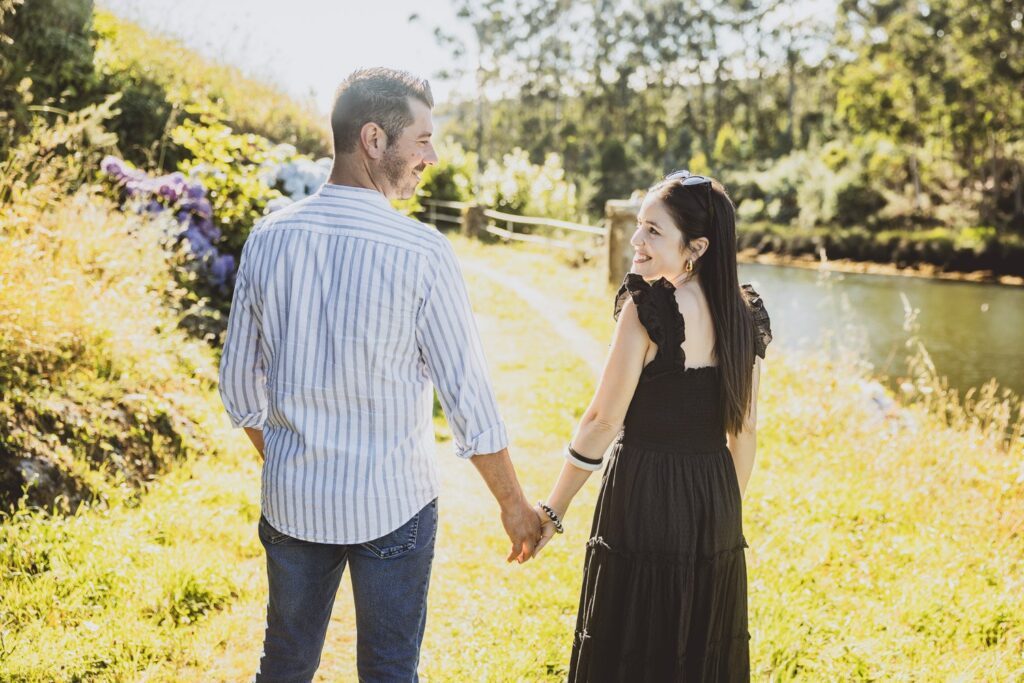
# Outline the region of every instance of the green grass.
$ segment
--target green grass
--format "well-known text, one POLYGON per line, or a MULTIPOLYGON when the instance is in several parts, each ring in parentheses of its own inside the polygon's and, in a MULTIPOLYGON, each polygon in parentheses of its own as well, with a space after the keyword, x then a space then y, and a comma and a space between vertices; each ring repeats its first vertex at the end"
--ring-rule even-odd
MULTIPOLYGON (((772 347, 762 385, 758 458, 745 501, 745 530, 748 542, 754 680, 1010 681, 1024 679, 1024 513, 1024 444, 990 422, 967 416, 938 418, 936 407, 908 406, 887 417, 877 414, 861 388, 865 378, 855 362, 785 354, 772 347)), ((259 652, 265 595, 262 555, 256 536, 258 468, 240 432, 227 430, 222 422, 214 433, 215 451, 176 466, 143 496, 90 508, 64 519, 26 510, 0 525, 0 681, 68 680, 237 681, 251 676, 259 652)), ((438 447, 443 481, 440 528, 421 671, 429 681, 563 681, 568 663, 586 540, 598 484, 596 476, 584 489, 566 519, 567 533, 551 542, 540 559, 522 566, 504 564, 506 546, 494 504, 472 466, 455 458, 449 441, 438 447)), ((471 272, 467 278, 522 481, 531 499, 545 496, 561 464, 560 452, 593 390, 593 372, 513 292, 471 272)), ((596 269, 578 268, 533 248, 484 246, 454 237, 460 256, 541 289, 574 307, 573 321, 600 339, 609 338, 611 293, 596 269)), ((354 680, 354 630, 350 591, 345 581, 333 617, 320 675, 320 681, 354 680)))

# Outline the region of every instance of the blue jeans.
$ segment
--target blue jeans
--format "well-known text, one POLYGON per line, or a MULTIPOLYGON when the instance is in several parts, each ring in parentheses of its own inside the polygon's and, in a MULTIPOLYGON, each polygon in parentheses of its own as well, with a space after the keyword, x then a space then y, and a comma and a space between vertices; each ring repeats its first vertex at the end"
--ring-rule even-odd
POLYGON ((258 534, 267 554, 269 597, 264 647, 255 681, 259 683, 309 683, 317 670, 334 601, 346 563, 350 566, 356 615, 357 661, 360 682, 418 682, 417 667, 426 618, 426 603, 437 527, 437 503, 435 499, 399 528, 381 538, 361 544, 341 545, 314 543, 295 539, 274 529, 261 515, 258 534))

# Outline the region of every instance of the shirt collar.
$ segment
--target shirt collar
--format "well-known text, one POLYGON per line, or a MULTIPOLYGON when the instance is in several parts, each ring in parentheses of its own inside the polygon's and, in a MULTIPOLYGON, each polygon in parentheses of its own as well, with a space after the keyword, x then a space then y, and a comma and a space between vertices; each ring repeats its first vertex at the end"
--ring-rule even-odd
POLYGON ((374 201, 390 207, 390 201, 381 193, 377 190, 366 188, 345 185, 341 185, 325 182, 316 193, 322 196, 327 197, 374 201))

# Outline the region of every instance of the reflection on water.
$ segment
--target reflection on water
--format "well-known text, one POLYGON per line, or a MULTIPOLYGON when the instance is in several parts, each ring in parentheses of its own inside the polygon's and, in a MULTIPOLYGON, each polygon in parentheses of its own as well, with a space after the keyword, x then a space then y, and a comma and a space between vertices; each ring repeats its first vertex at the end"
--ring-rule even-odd
POLYGON ((919 309, 919 334, 940 373, 947 376, 951 385, 963 391, 994 378, 1017 393, 1024 394, 1024 288, 903 277, 820 272, 808 269, 752 264, 740 264, 740 282, 752 282, 763 297, 772 320, 775 342, 789 348, 821 347, 826 344, 860 351, 878 372, 896 378, 906 373, 907 333, 904 329, 904 306, 900 293, 904 294, 912 307, 919 309))

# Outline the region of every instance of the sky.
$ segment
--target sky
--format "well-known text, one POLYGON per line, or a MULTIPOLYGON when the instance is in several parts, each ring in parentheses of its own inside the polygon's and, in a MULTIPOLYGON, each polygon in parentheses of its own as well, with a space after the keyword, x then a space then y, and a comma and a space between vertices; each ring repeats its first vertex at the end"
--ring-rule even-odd
POLYGON ((468 27, 456 20, 454 8, 442 0, 236 0, 98 0, 97 4, 156 33, 175 38, 203 56, 239 67, 249 76, 272 83, 296 97, 311 99, 318 110, 329 113, 335 89, 346 74, 361 66, 387 66, 405 69, 430 80, 436 103, 446 102, 454 92, 466 87, 459 82, 442 81, 435 76, 439 71, 459 69, 447 49, 439 46, 434 37, 435 26, 464 37, 469 35, 468 27), (407 21, 412 13, 420 16, 415 22, 407 21))

